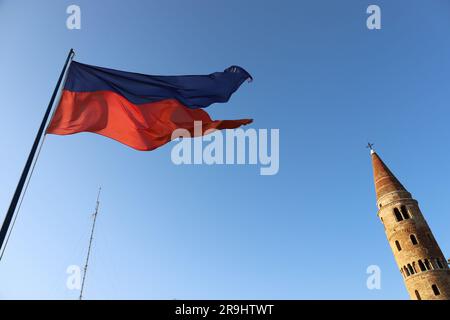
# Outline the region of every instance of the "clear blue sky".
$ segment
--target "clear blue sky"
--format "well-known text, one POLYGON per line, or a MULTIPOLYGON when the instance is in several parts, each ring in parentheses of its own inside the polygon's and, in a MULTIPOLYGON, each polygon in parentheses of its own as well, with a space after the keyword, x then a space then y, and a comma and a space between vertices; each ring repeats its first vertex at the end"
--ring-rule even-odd
POLYGON ((85 297, 89 299, 111 298, 162 299, 261 299, 403 299, 408 297, 377 215, 369 151, 364 147, 368 140, 376 143, 377 151, 418 201, 444 253, 449 256, 450 140, 450 4, 447 0, 421 1, 276 1, 204 0, 182 1, 34 1, 0 0, 0 90, 2 119, 0 129, 0 219, 7 208, 30 147, 69 48, 75 48, 79 62, 150 74, 206 74, 237 64, 247 69, 256 81, 242 86, 229 103, 212 105, 207 111, 216 119, 254 118, 253 128, 280 128, 280 172, 274 176, 260 176, 256 166, 174 166, 170 159, 172 143, 152 152, 139 152, 104 137, 86 133, 64 137, 48 135, 4 259, 0 263, 0 298, 76 299, 78 292, 66 289, 66 266, 83 263, 98 185, 104 188, 85 297), (82 6, 82 30, 66 30, 66 7, 72 3, 82 6), (366 27, 367 5, 378 4, 382 10, 382 30, 370 32, 366 27), (382 268, 381 290, 366 289, 366 268, 373 263, 382 268))

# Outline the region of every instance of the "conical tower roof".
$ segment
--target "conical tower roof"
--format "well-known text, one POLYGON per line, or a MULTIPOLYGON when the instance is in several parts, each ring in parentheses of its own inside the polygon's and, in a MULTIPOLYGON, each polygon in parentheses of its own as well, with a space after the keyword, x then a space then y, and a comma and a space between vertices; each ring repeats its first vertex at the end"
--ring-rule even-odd
POLYGON ((378 200, 383 196, 389 193, 396 191, 407 191, 403 185, 400 182, 394 175, 374 150, 371 150, 372 163, 373 169, 375 188, 377 199, 378 200))

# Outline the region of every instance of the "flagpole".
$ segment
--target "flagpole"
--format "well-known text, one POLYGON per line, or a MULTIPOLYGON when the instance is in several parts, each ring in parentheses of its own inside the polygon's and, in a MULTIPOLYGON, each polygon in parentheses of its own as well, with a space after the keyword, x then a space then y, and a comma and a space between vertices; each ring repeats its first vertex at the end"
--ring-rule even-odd
POLYGON ((73 49, 70 49, 64 65, 58 80, 39 128, 25 165, 13 196, 0 231, 0 249, 4 247, 6 238, 18 203, 23 191, 24 186, 28 176, 41 140, 45 132, 48 120, 50 115, 62 81, 66 72, 67 68, 75 53, 73 49))
POLYGON ((99 211, 100 199, 101 187, 99 187, 96 204, 95 211, 93 215, 93 222, 91 230, 90 238, 89 243, 88 250, 85 263, 83 275, 80 292, 79 299, 80 300, 84 299, 83 298, 84 289, 87 271, 89 262, 92 244, 93 238, 94 238, 94 234, 96 223, 97 216, 99 211))

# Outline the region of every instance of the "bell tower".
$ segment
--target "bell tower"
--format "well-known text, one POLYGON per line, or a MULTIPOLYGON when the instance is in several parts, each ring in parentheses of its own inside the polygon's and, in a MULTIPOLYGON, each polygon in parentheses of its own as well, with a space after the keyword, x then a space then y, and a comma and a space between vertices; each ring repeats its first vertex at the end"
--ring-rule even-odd
POLYGON ((417 202, 393 174, 370 145, 378 212, 378 216, 383 224, 387 238, 411 299, 418 300, 430 300, 435 299, 450 300, 450 271, 447 262, 422 213, 417 202))

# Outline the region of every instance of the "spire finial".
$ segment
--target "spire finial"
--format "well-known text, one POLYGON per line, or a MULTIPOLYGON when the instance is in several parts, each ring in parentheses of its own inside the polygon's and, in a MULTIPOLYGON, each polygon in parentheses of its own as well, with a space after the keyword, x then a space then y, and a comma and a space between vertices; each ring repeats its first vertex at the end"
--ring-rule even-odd
POLYGON ((368 143, 366 147, 367 148, 369 148, 372 155, 374 152, 375 152, 373 148, 374 144, 369 142, 368 143))

